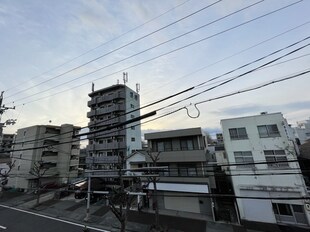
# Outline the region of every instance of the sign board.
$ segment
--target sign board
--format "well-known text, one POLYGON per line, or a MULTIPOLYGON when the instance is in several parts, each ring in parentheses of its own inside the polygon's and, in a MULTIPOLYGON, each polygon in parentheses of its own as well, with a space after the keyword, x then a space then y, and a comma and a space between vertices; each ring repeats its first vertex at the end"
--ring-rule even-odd
POLYGON ((112 164, 119 163, 118 156, 104 156, 100 157, 86 157, 86 161, 85 159, 86 164, 112 164))

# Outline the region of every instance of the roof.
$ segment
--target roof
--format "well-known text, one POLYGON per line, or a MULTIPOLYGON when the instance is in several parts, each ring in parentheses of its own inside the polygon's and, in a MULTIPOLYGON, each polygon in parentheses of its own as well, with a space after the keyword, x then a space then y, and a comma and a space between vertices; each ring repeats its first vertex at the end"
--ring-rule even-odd
POLYGON ((108 92, 118 89, 122 89, 122 88, 126 89, 126 88, 131 90, 132 91, 136 93, 136 92, 127 86, 123 84, 114 84, 116 85, 111 85, 111 86, 99 89, 88 94, 89 97, 93 97, 92 96, 97 94, 98 93, 104 92, 108 92))
POLYGON ((201 127, 196 127, 198 128, 191 128, 174 130, 158 132, 148 133, 147 132, 144 136, 146 140, 158 139, 169 138, 185 137, 190 136, 200 135, 204 135, 203 131, 202 131, 201 127))
POLYGON ((147 151, 145 150, 137 150, 133 152, 126 158, 128 159, 136 155, 137 154, 141 154, 145 156, 146 154, 147 156, 147 151))
POLYGON ((258 117, 262 117, 270 115, 275 115, 279 114, 283 117, 282 113, 280 112, 270 113, 262 112, 262 113, 255 115, 246 116, 233 118, 221 119, 221 121, 231 120, 240 119, 247 118, 258 117))

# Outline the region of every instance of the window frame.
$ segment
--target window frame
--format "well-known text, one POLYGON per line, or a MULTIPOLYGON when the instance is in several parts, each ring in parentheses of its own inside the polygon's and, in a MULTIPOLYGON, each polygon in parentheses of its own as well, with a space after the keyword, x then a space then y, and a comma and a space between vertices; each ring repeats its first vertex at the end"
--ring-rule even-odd
POLYGON ((248 139, 248 136, 247 132, 246 127, 241 127, 237 128, 229 128, 228 130, 230 137, 231 140, 239 140, 248 139), (240 132, 243 130, 245 131, 245 134, 240 132), (235 135, 232 134, 235 133, 235 135))
POLYGON ((239 169, 244 169, 255 168, 254 160, 253 155, 251 151, 235 151, 234 153, 235 163, 238 164, 243 164, 241 165, 236 165, 236 168, 239 169), (246 163, 254 163, 252 164, 247 164, 246 166, 246 163), (240 162, 240 158, 241 160, 242 158, 242 162, 240 162), (250 159, 251 160, 246 160, 246 159, 250 159), (237 161, 238 159, 239 161, 237 161))
MULTIPOLYGON (((287 156, 287 155, 285 152, 285 150, 264 150, 264 154, 266 162, 271 162, 284 161, 288 161, 287 156), (267 154, 268 153, 270 154, 267 154)), ((268 168, 285 168, 290 167, 288 162, 282 162, 278 163, 267 163, 268 168)))
POLYGON ((269 124, 267 125, 258 125, 257 127, 260 139, 261 138, 278 137, 281 137, 281 135, 277 124, 269 124), (265 133, 264 135, 261 131, 261 129, 265 129, 265 133), (271 127, 276 127, 277 129, 276 131, 271 127))

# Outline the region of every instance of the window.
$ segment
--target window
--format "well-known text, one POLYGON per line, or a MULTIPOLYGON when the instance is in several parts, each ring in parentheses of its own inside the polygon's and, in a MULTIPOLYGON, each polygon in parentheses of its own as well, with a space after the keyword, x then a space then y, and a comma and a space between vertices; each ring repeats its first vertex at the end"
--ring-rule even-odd
POLYGON ((302 205, 293 205, 281 203, 272 203, 273 210, 277 221, 280 222, 291 223, 296 224, 307 224, 307 219, 305 214, 304 209, 302 205))
POLYGON ((135 116, 133 115, 131 115, 131 119, 135 118, 135 116))
POLYGON ((135 140, 134 136, 133 138, 132 136, 131 141, 134 142, 135 140))
POLYGON ((135 130, 135 126, 131 126, 131 130, 135 130))
POLYGON ((164 143, 165 151, 172 151, 172 141, 170 140, 165 140, 164 143))
POLYGON ((284 150, 264 150, 264 154, 267 162, 271 162, 266 164, 268 165, 268 167, 274 168, 283 167, 287 167, 290 165, 286 162, 287 160, 287 158, 284 150), (274 163, 277 162, 278 162, 279 160, 279 163, 274 163))
POLYGON ((164 143, 165 142, 161 141, 157 143, 157 151, 160 152, 164 151, 164 143))
POLYGON ((138 100, 138 97, 135 93, 134 98, 136 100, 138 100))
POLYGON ((136 107, 132 104, 131 103, 131 108, 135 109, 134 108, 136 107))
POLYGON ((194 150, 193 141, 192 139, 183 139, 179 142, 181 142, 181 150, 194 150))
POLYGON ((276 124, 271 124, 273 125, 264 125, 258 126, 258 129, 259 135, 261 138, 272 137, 276 137, 280 136, 280 134, 278 128, 276 124))
POLYGON ((133 98, 133 92, 130 92, 130 97, 133 98))
POLYGON ((246 128, 242 127, 243 128, 233 128, 229 129, 230 138, 233 140, 246 139, 248 138, 246 131, 246 128))
POLYGON ((253 158, 252 153, 251 151, 237 151, 239 152, 234 152, 235 162, 239 164, 251 163, 247 165, 237 165, 237 168, 253 168, 254 166, 254 162, 253 158))

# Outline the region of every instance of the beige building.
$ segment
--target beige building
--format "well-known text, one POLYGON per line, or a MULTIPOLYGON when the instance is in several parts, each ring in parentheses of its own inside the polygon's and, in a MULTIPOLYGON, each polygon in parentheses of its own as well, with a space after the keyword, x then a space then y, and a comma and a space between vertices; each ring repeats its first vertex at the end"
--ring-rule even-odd
POLYGON ((79 132, 80 128, 69 124, 64 124, 60 126, 44 125, 38 125, 20 129, 18 130, 16 135, 13 149, 14 151, 11 156, 12 162, 14 162, 14 166, 10 174, 8 185, 14 188, 18 188, 26 190, 32 189, 37 186, 38 180, 36 176, 29 173, 40 162, 42 173, 45 168, 46 171, 41 179, 41 185, 69 183, 71 179, 75 179, 78 175, 79 155, 80 144, 78 139, 74 139, 73 136, 79 132))
MULTIPOLYGON (((158 159, 157 166, 167 167, 164 172, 159 172, 160 177, 157 182, 158 198, 158 204, 159 209, 177 211, 187 213, 195 213, 211 217, 213 216, 211 199, 206 197, 206 194, 210 193, 210 181, 208 177, 206 165, 208 161, 206 134, 199 128, 184 129, 152 133, 145 134, 145 138, 148 142, 148 146, 153 157, 158 155, 158 159)), ((153 202, 152 194, 154 189, 153 183, 145 183, 149 192, 149 207, 156 207, 153 202)), ((149 155, 146 155, 146 162, 149 167, 154 165, 149 155)))

